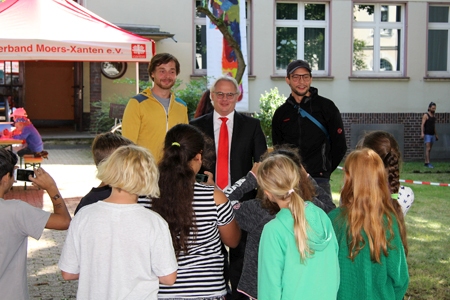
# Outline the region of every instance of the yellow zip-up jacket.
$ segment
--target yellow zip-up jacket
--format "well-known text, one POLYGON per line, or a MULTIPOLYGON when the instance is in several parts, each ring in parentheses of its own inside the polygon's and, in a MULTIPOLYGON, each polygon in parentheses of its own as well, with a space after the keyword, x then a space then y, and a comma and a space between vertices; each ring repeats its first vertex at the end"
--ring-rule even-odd
POLYGON ((144 89, 144 91, 130 99, 125 109, 122 121, 122 132, 123 136, 131 140, 136 144, 149 149, 154 156, 157 162, 161 159, 165 136, 168 130, 174 126, 181 123, 188 124, 187 105, 183 100, 175 97, 172 92, 167 115, 163 106, 152 94, 150 88, 144 89))

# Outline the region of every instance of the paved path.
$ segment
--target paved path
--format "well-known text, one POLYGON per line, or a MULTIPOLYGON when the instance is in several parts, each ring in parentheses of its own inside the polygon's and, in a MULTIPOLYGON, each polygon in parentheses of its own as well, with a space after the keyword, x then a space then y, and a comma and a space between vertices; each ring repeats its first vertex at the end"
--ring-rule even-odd
MULTIPOLYGON (((63 281, 57 264, 66 235, 66 231, 58 231, 45 229, 39 241, 29 238, 28 253, 28 280, 30 295, 30 299, 54 300, 58 299, 75 299, 78 281, 63 281)), ((43 162, 42 167, 53 176, 56 182, 72 216, 75 209, 82 196, 88 193, 91 188, 98 185, 99 181, 95 178, 96 170, 90 151, 90 145, 49 145, 46 149, 49 153, 49 159, 43 162)), ((13 190, 6 194, 5 199, 19 199, 48 211, 52 211, 52 203, 45 191, 39 190, 35 187, 27 185, 27 190, 24 190, 23 182, 18 182, 13 185, 13 190)))

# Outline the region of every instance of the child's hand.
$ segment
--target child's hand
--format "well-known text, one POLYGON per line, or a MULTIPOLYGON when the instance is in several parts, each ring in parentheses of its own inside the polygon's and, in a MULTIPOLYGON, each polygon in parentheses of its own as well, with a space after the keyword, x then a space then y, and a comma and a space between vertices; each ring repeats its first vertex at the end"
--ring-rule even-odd
POLYGON ((34 170, 35 178, 30 175, 28 179, 32 182, 34 186, 36 186, 45 190, 54 189, 58 189, 54 180, 45 170, 41 168, 38 168, 34 170))
POLYGON ((214 186, 215 184, 213 177, 214 177, 212 173, 208 171, 204 171, 204 175, 205 173, 208 177, 208 179, 206 183, 207 185, 211 185, 214 186))
POLYGON ((252 170, 251 168, 251 173, 256 177, 257 172, 261 163, 262 162, 255 162, 253 165, 252 170))
POLYGON ((5 128, 3 131, 3 137, 7 138, 11 137, 11 132, 9 130, 5 128))

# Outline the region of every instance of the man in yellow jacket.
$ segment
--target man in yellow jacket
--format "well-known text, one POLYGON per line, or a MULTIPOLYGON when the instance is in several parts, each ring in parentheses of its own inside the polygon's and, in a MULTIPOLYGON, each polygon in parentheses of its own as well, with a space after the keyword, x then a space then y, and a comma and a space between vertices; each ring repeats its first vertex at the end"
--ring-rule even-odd
POLYGON ((150 62, 148 70, 150 77, 154 83, 152 88, 148 88, 130 99, 125 109, 122 124, 122 134, 133 142, 150 150, 158 162, 162 156, 163 145, 166 133, 172 127, 180 123, 188 124, 187 107, 185 102, 174 95, 171 90, 180 71, 180 65, 177 59, 172 55, 168 53, 161 53, 154 56, 150 62))

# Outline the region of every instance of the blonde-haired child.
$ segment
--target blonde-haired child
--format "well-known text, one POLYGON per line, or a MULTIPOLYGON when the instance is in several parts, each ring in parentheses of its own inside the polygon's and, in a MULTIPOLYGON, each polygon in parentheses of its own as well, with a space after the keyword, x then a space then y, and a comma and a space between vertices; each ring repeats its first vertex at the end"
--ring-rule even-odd
POLYGON ((160 283, 170 285, 175 282, 177 273, 177 264, 168 225, 160 215, 136 203, 139 195, 147 195, 154 197, 159 195, 158 179, 159 173, 152 154, 145 148, 133 145, 120 147, 98 166, 98 179, 112 187, 111 195, 106 199, 87 206, 80 210, 71 223, 59 264, 64 279, 68 280, 79 279, 77 297, 81 299, 156 299, 160 283))
POLYGON ((405 251, 402 241, 401 224, 398 220, 397 214, 392 201, 385 167, 379 155, 371 149, 364 148, 348 154, 344 167, 344 184, 341 194, 341 206, 329 213, 339 244, 339 259, 341 274, 341 283, 337 299, 402 299, 407 289, 409 280, 405 251))
POLYGON ((297 166, 291 159, 284 155, 275 155, 265 159, 260 165, 257 175, 258 183, 267 199, 281 207, 275 219, 265 225, 260 242, 258 264, 258 299, 336 299, 339 283, 338 246, 331 222, 325 213, 311 202, 305 202, 299 195, 300 173, 297 166))

